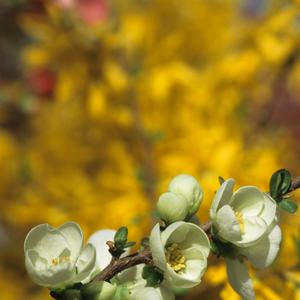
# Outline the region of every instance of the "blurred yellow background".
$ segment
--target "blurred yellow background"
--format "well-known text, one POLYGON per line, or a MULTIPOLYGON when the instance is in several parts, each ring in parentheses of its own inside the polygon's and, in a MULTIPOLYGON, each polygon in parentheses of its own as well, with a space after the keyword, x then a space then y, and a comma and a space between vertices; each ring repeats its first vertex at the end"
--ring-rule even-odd
MULTIPOLYGON (((165 191, 171 178, 180 173, 187 173, 196 177, 204 189, 205 197, 198 216, 203 223, 208 217, 208 211, 214 192, 218 186, 218 176, 235 178, 239 185, 256 185, 267 192, 269 179, 273 172, 282 167, 289 169, 294 176, 300 175, 300 95, 300 1, 275 0, 65 0, 1 0, 0 7, 0 284, 0 299, 50 299, 47 290, 34 285, 29 279, 24 269, 23 246, 24 238, 29 229, 39 223, 48 223, 57 226, 69 220, 79 222, 87 238, 93 231, 102 228, 117 228, 124 225, 129 227, 130 240, 138 241, 148 234, 155 220, 151 217, 158 195, 165 191)), ((258 300, 300 299, 300 263, 294 241, 300 227, 300 216, 281 213, 281 219, 284 237, 281 253, 273 266, 267 270, 252 272, 258 300)), ((211 258, 208 270, 201 285, 177 299, 239 299, 226 282, 225 268, 222 259, 211 258)), ((299 193, 295 195, 296 201, 300 199, 299 193)))

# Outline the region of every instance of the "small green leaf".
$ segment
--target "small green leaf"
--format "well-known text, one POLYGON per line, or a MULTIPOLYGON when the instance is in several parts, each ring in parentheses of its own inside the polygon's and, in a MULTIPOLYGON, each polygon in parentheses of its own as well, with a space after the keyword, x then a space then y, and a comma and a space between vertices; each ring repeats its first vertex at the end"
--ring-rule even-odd
POLYGON ((135 242, 127 242, 124 246, 124 248, 129 248, 135 245, 137 243, 135 242))
POLYGON ((281 196, 285 194, 289 191, 292 181, 291 175, 289 171, 285 169, 280 169, 273 174, 270 180, 269 189, 270 187, 270 194, 272 198, 276 199, 281 196))
POLYGON ((298 208, 296 203, 292 201, 287 199, 282 199, 284 200, 281 200, 278 204, 279 207, 284 210, 290 213, 295 213, 297 211, 297 207, 298 208))
POLYGON ((225 181, 225 179, 223 177, 219 176, 218 179, 218 180, 221 186, 225 181))
POLYGON ((142 275, 143 279, 145 279, 147 283, 147 286, 152 286, 150 287, 156 286, 162 282, 163 280, 163 274, 156 268, 151 266, 147 266, 147 264, 143 269, 142 275))
POLYGON ((114 237, 115 246, 118 248, 123 248, 125 245, 127 241, 128 235, 128 228, 126 227, 122 227, 118 229, 114 237))

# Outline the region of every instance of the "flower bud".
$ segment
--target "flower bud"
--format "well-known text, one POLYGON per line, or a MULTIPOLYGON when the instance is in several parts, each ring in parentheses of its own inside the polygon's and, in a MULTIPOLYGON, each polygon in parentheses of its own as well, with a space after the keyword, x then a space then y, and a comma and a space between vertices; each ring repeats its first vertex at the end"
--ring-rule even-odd
POLYGON ((199 208, 202 201, 203 196, 203 192, 202 189, 197 181, 194 177, 189 175, 182 174, 173 178, 173 179, 169 185, 169 191, 178 195, 182 196, 187 200, 189 208, 187 213, 191 216, 197 212, 199 208))
POLYGON ((162 219, 168 223, 173 223, 173 222, 185 220, 188 214, 188 210, 189 208, 188 204, 185 198, 180 195, 177 195, 173 193, 169 192, 165 193, 163 193, 160 197, 157 203, 157 209, 159 214, 161 218, 162 219))
POLYGON ((84 299, 95 300, 109 300, 113 298, 116 292, 117 287, 116 286, 104 281, 99 281, 95 282, 92 282, 84 286, 81 290, 82 294, 84 297, 84 299))

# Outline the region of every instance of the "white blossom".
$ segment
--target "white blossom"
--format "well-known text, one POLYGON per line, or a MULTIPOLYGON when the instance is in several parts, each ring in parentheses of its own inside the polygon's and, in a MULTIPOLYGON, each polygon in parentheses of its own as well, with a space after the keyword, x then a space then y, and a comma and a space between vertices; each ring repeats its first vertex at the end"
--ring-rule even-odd
MULTIPOLYGON (((246 186, 242 187, 233 193, 234 179, 227 179, 221 186, 216 194, 211 207, 210 214, 213 224, 214 233, 221 241, 232 244, 237 253, 242 256, 247 257, 254 267, 261 268, 269 266, 274 260, 278 253, 282 236, 280 228, 277 224, 276 203, 268 194, 262 192, 257 188, 253 186, 246 186)), ((244 299, 249 300, 255 299, 252 283, 249 277, 246 266, 240 259, 227 258, 226 259, 228 278, 232 286, 244 299)))
POLYGON ((190 288, 200 283, 203 274, 207 266, 207 259, 210 249, 210 243, 208 237, 201 228, 194 224, 180 221, 169 225, 162 233, 158 224, 154 227, 150 235, 150 246, 155 266, 159 268, 164 274, 165 281, 171 286, 175 286, 181 288, 190 288))
POLYGON ((77 282, 80 282, 88 277, 94 266, 96 258, 96 252, 94 247, 89 244, 83 247, 83 235, 80 226, 73 222, 68 222, 56 229, 48 224, 42 224, 35 227, 27 234, 24 244, 25 260, 25 265, 28 273, 34 282, 39 285, 54 289, 59 288, 63 288, 77 282))

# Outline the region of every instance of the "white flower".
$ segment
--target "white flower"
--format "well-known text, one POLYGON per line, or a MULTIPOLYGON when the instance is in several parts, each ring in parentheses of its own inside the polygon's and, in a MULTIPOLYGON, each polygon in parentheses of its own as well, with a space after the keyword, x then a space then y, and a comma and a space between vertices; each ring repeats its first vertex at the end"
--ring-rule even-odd
POLYGON ((73 222, 68 222, 56 229, 47 224, 42 224, 35 227, 27 234, 24 244, 25 260, 25 265, 28 273, 34 282, 40 285, 54 289, 59 288, 63 288, 77 282, 80 282, 86 278, 94 267, 96 256, 95 248, 89 244, 83 248, 83 235, 80 226, 73 222))
MULTIPOLYGON (((254 267, 261 268, 269 266, 274 260, 278 253, 281 240, 281 232, 280 228, 277 224, 276 205, 275 201, 268 195, 259 191, 256 187, 250 186, 246 186, 239 189, 233 193, 234 179, 227 179, 221 186, 217 192, 213 201, 210 213, 211 218, 213 222, 214 232, 221 241, 233 244, 236 251, 240 254, 248 258, 254 267)), ((252 284, 248 274, 246 266, 239 260, 226 257, 227 271, 229 280, 233 288, 245 299, 255 299, 252 284)))
POLYGON ((155 266, 159 268, 164 274, 164 279, 169 285, 181 288, 190 288, 200 283, 203 274, 207 266, 207 259, 210 249, 210 243, 208 237, 201 228, 194 224, 180 221, 169 225, 162 233, 158 223, 153 229, 150 236, 150 246, 155 266))
POLYGON ((163 193, 160 197, 157 203, 157 210, 161 219, 168 223, 172 223, 178 221, 184 221, 187 216, 189 212, 189 208, 187 200, 182 196, 180 195, 175 194, 171 192, 166 192, 168 193, 163 193))
POLYGON ((175 177, 174 177, 169 185, 169 191, 175 194, 180 195, 186 199, 188 203, 189 207, 188 212, 189 216, 191 216, 197 212, 199 208, 202 201, 203 196, 203 192, 202 189, 197 181, 193 176, 184 174, 182 174, 175 177))

